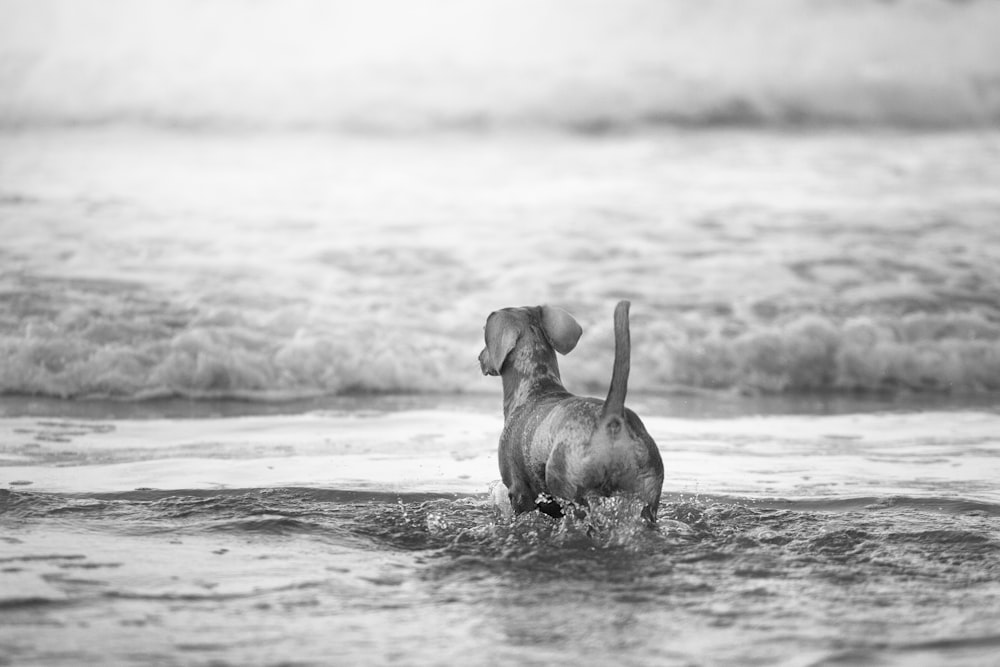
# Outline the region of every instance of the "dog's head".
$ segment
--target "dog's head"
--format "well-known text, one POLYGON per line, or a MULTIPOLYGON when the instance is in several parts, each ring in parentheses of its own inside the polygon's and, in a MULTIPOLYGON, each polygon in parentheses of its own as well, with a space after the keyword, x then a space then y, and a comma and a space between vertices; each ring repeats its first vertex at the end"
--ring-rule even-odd
POLYGON ((582 333, 582 328, 568 312, 558 307, 545 305, 534 307, 505 308, 489 314, 485 328, 485 347, 479 355, 479 362, 484 375, 501 375, 505 362, 520 340, 528 338, 562 354, 567 354, 575 347, 582 333))

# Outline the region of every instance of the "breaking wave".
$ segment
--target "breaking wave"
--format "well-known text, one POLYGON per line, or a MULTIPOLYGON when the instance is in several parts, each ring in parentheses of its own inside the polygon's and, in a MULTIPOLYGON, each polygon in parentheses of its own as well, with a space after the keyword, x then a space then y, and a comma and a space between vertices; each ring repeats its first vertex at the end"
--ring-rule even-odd
MULTIPOLYGON (((447 326, 426 326, 423 331, 371 322, 316 325, 291 308, 267 322, 252 313, 170 308, 139 314, 143 308, 128 301, 114 313, 77 309, 58 314, 27 315, 17 327, 0 335, 0 392, 73 398, 114 398, 130 400, 177 396, 195 399, 233 398, 256 401, 275 401, 359 393, 435 393, 495 389, 483 384, 474 357, 482 343, 473 322, 457 334, 447 326)), ((704 389, 767 393, 802 392, 922 392, 966 395, 1000 391, 1000 323, 986 312, 917 312, 902 316, 870 314, 840 318, 810 313, 793 315, 782 322, 747 322, 735 317, 678 318, 675 311, 649 312, 633 328, 632 391, 667 393, 704 389)), ((563 374, 571 390, 601 393, 610 374, 611 332, 597 331, 589 349, 564 359, 563 374)))

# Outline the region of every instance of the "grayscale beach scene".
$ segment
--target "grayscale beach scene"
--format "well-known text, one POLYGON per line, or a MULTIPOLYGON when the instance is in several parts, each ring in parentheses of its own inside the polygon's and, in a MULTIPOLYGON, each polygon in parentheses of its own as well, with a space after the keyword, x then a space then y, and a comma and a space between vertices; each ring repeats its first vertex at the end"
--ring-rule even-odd
POLYGON ((412 1, 400 0, 0 0, 0 665, 892 665, 997 665, 1000 657, 1000 2, 940 0, 412 1), (608 393, 615 343, 611 314, 619 300, 631 301, 631 367, 626 405, 640 416, 662 455, 664 478, 657 522, 651 526, 628 495, 595 500, 584 514, 506 513, 497 454, 504 423, 502 383, 479 368, 487 315, 504 307, 552 304, 572 314, 584 333, 558 366, 569 392, 602 398, 608 393))

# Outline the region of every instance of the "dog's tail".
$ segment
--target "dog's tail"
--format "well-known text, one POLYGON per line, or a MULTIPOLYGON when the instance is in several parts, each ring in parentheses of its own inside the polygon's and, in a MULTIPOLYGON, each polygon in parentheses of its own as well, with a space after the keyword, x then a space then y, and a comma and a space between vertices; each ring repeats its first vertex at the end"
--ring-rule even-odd
POLYGON ((618 417, 624 420, 624 405, 630 368, 630 346, 629 313, 630 301, 622 300, 617 304, 614 314, 615 353, 610 388, 601 413, 602 420, 606 420, 611 417, 618 417))

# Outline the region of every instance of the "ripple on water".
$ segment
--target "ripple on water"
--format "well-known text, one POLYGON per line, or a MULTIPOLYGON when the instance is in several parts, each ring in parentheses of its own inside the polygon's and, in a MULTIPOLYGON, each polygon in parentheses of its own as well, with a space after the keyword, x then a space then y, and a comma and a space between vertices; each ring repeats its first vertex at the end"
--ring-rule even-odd
MULTIPOLYGON (((130 602, 250 606, 268 622, 288 622, 289 603, 317 606, 333 624, 349 608, 379 617, 421 609, 461 619, 489 619, 478 640, 501 652, 526 645, 547 654, 586 654, 609 659, 615 650, 628 650, 639 664, 661 664, 666 638, 701 637, 719 647, 712 655, 737 665, 742 656, 775 657, 808 650, 831 659, 843 654, 873 656, 960 652, 994 632, 1000 595, 1000 533, 992 511, 942 510, 942 503, 896 497, 889 504, 862 498, 826 509, 813 502, 761 502, 728 498, 665 498, 655 529, 639 517, 641 506, 620 498, 594 502, 589 511, 554 520, 537 512, 500 520, 487 496, 348 494, 334 490, 278 489, 86 498, 12 491, 0 498, 0 519, 12 524, 57 525, 63 530, 87 531, 89 541, 128 535, 129 544, 172 540, 205 555, 181 567, 182 579, 139 588, 125 582, 89 587, 60 575, 61 566, 111 562, 99 554, 32 552, 23 544, 8 544, 20 554, 0 561, 6 576, 40 588, 10 600, 18 608, 30 599, 62 600, 86 593, 113 606, 130 602), (274 585, 259 589, 255 569, 282 566, 291 555, 298 577, 275 574, 274 585), (285 587, 301 585, 301 572, 308 571, 309 592, 285 587), (268 555, 277 545, 292 552, 277 559, 268 555), (245 555, 250 542, 265 560, 245 555), (628 630, 638 624, 644 629, 641 636, 628 630), (924 644, 947 641, 952 648, 924 644)), ((113 567, 88 569, 88 574, 111 581, 136 568, 134 554, 122 553, 113 567)), ((703 649, 676 647, 680 657, 703 649)))

